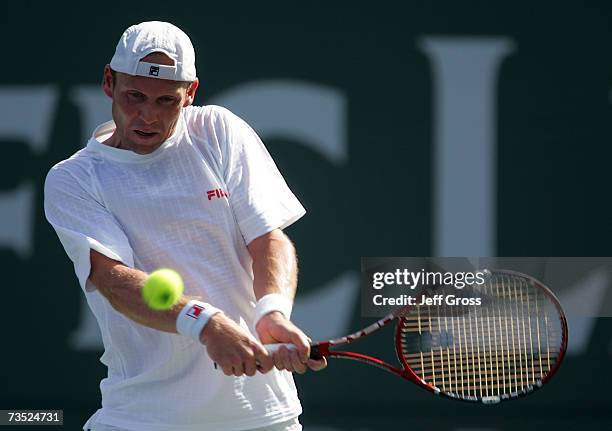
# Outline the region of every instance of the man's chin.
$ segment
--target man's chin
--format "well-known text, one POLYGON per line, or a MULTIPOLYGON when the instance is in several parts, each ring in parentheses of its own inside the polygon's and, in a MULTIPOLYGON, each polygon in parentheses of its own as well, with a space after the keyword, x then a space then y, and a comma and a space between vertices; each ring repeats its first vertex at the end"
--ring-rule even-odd
POLYGON ((163 141, 156 140, 152 141, 147 140, 143 142, 142 141, 130 139, 129 142, 129 147, 125 148, 139 154, 143 155, 152 153, 160 147, 163 143, 163 141))

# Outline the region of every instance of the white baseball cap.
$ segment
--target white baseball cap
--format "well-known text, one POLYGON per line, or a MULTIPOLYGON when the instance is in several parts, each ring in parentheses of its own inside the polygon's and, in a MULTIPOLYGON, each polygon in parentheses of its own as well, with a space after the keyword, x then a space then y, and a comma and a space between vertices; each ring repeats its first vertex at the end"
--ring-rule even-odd
POLYGON ((180 81, 192 81, 196 80, 195 52, 191 41, 187 35, 177 27, 167 22, 152 21, 130 26, 122 35, 117 45, 115 53, 110 63, 111 68, 115 71, 129 74, 161 79, 180 81), (161 52, 175 61, 172 66, 140 61, 145 57, 153 52, 161 52))

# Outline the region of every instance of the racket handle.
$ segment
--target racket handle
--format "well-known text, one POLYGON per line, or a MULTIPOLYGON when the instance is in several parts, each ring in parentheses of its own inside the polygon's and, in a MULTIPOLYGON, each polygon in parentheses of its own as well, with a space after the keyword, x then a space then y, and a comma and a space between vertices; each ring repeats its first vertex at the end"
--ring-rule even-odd
MULTIPOLYGON (((277 351, 280 347, 284 346, 289 349, 292 350, 298 349, 295 345, 290 343, 273 343, 271 344, 265 344, 264 346, 268 353, 273 353, 277 351)), ((310 359, 318 360, 323 359, 319 349, 318 345, 311 346, 310 359)))
POLYGON ((294 344, 288 343, 273 343, 269 344, 264 344, 264 348, 266 349, 268 353, 273 353, 279 350, 279 348, 283 346, 290 350, 296 350, 297 348, 294 344))
MULTIPOLYGON (((288 343, 272 343, 270 344, 265 344, 264 347, 269 353, 273 353, 278 350, 281 346, 285 346, 289 349, 294 350, 297 348, 294 344, 288 343)), ((310 359, 319 360, 323 358, 318 345, 312 345, 310 353, 310 359)), ((216 362, 214 362, 214 368, 218 370, 218 366, 216 362)))

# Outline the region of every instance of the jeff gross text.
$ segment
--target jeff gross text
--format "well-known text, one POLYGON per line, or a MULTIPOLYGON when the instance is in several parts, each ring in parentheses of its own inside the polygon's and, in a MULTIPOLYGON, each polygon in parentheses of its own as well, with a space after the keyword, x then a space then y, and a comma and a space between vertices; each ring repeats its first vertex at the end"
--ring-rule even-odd
POLYGON ((439 294, 431 296, 413 296, 404 294, 396 297, 386 297, 382 295, 374 295, 372 298, 374 306, 405 306, 409 305, 422 306, 441 306, 445 305, 452 306, 477 306, 481 305, 482 301, 480 297, 458 297, 455 295, 449 294, 445 295, 439 294))

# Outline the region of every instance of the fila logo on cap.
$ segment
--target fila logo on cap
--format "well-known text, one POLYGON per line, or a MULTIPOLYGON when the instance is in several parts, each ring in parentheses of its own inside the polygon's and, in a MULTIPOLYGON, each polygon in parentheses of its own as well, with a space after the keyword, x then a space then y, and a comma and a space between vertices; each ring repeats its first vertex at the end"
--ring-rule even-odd
POLYGON ((159 76, 159 66, 150 66, 149 75, 155 76, 159 76))

